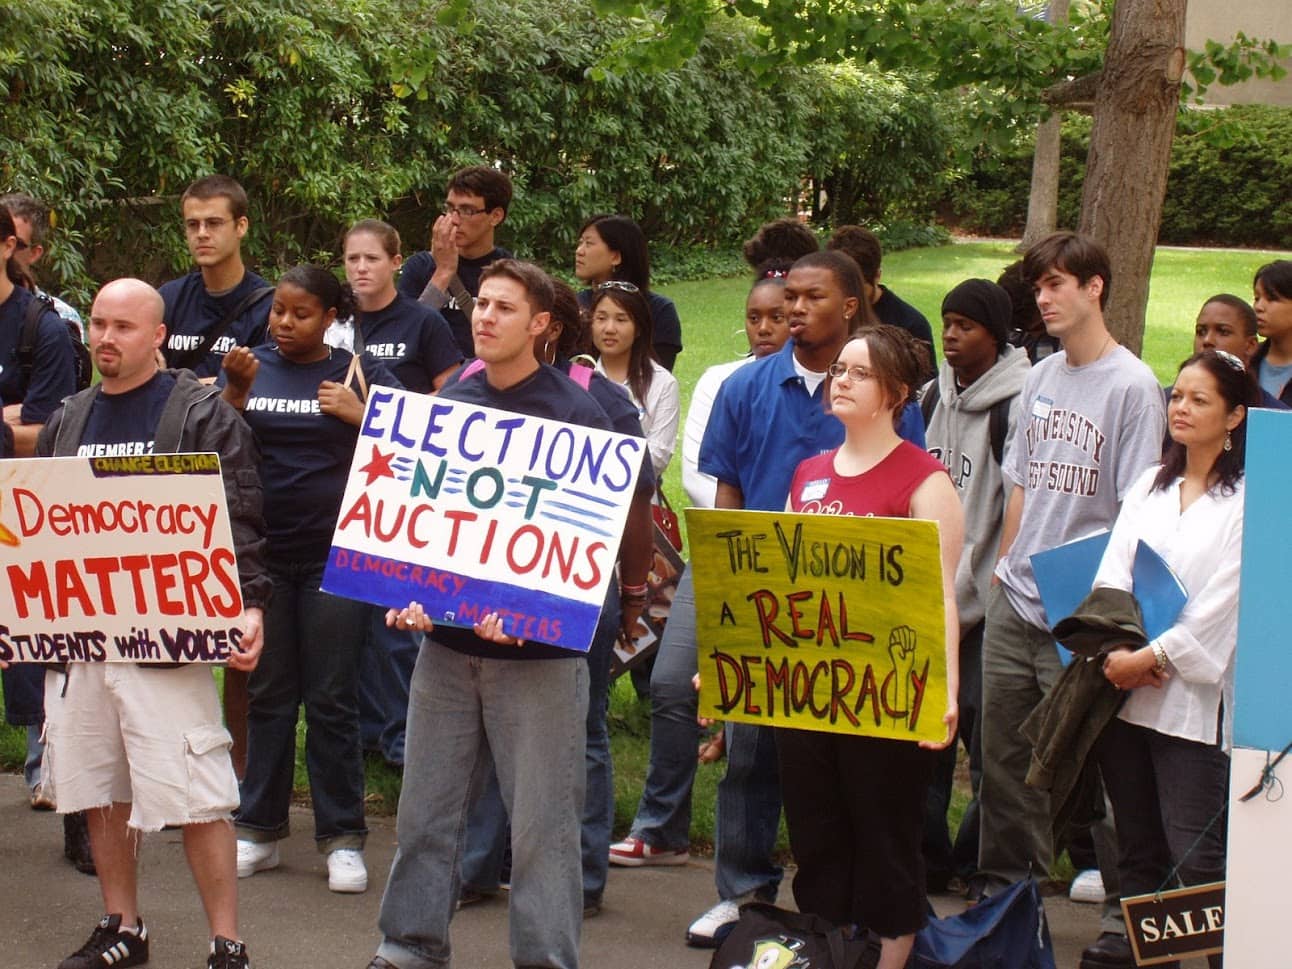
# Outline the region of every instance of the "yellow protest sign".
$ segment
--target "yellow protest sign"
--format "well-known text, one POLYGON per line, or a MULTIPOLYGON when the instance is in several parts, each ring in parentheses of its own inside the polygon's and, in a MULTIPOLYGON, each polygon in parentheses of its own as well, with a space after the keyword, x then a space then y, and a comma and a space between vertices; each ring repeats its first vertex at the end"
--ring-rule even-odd
POLYGON ((943 740, 947 695, 944 612, 938 530, 935 521, 765 512, 690 509, 686 511, 697 612, 698 663, 701 679, 699 709, 701 716, 767 725, 915 740, 943 740))

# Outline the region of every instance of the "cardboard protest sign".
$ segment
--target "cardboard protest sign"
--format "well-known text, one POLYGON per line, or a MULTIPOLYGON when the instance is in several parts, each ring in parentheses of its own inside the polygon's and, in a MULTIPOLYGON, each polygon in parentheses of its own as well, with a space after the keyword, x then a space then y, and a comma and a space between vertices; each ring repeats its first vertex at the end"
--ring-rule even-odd
POLYGON ((40 458, 0 462, 0 565, 5 577, 0 592, 0 659, 10 662, 224 662, 239 641, 243 605, 218 456, 214 454, 167 454, 118 457, 40 458))
POLYGON ((654 552, 647 580, 647 604, 636 625, 632 639, 628 640, 621 635, 616 641, 613 651, 610 674, 612 680, 655 655, 671 610, 679 579, 685 564, 668 536, 655 523, 654 528, 654 552))
POLYGON ((469 626, 490 612, 499 612, 509 635, 587 651, 617 558, 619 543, 646 445, 641 438, 376 386, 369 398, 323 581, 323 590, 388 607, 419 601, 436 624, 469 626))
POLYGON ((697 607, 697 637, 701 683, 699 706, 701 716, 767 725, 915 740, 943 740, 946 703, 945 621, 938 530, 934 521, 762 512, 690 509, 686 511, 697 607))

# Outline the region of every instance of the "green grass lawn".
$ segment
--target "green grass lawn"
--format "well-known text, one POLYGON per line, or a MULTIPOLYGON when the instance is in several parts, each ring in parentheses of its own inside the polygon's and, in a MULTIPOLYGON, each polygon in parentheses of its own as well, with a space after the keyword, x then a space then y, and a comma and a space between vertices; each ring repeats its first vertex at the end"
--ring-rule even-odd
MULTIPOLYGON (((1255 251, 1162 248, 1158 252, 1153 273, 1144 354, 1162 382, 1169 382, 1179 362, 1191 352, 1193 322, 1204 299, 1218 292, 1229 292, 1250 299, 1253 270, 1267 261, 1292 254, 1255 251)), ((675 300, 683 325, 685 348, 674 369, 681 385, 684 415, 695 382, 706 367, 738 357, 744 351, 743 314, 750 279, 741 277, 672 284, 660 290, 675 300)), ((937 334, 942 295, 961 280, 975 276, 993 279, 1017 257, 1010 243, 977 242, 894 253, 885 260, 884 282, 928 316, 937 334)), ((624 832, 635 811, 645 774, 649 741, 649 704, 638 700, 626 677, 614 686, 611 708, 612 747, 616 773, 616 832, 624 832)), ((700 768, 695 785, 692 838, 699 849, 712 844, 715 791, 722 763, 700 768)), ((369 809, 373 814, 393 813, 398 799, 399 774, 379 761, 368 762, 369 809)), ((11 771, 21 767, 24 743, 20 729, 0 727, 0 766, 11 771)), ((678 454, 665 474, 665 489, 678 509, 685 503, 678 454)), ((299 797, 308 796, 302 756, 298 754, 296 785, 299 797)), ((963 808, 963 796, 953 808, 953 820, 963 808)))

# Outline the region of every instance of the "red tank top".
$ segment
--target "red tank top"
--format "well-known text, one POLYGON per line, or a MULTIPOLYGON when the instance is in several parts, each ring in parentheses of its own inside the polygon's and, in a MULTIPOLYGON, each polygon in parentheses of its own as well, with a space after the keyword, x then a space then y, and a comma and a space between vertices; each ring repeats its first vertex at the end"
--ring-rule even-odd
POLYGON ((931 474, 947 472, 940 461, 915 445, 903 441, 873 468, 859 475, 847 476, 838 474, 832 467, 837 449, 802 461, 797 467, 790 490, 791 511, 820 514, 909 518, 912 495, 931 474))

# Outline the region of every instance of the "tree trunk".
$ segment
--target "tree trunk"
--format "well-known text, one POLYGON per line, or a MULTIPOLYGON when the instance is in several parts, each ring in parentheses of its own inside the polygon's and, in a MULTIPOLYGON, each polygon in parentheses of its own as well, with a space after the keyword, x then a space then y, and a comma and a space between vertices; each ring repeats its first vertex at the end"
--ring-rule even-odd
POLYGON ((1038 124, 1028 205, 1027 220, 1020 248, 1025 250, 1036 242, 1055 231, 1057 224, 1058 192, 1059 188, 1061 116, 1056 112, 1038 124))
MULTIPOLYGON (((1027 220, 1021 245, 1024 250, 1056 230, 1057 222, 1060 158, 1061 115, 1057 110, 1038 124, 1028 205, 1027 220)), ((1066 22, 1070 0, 1051 0, 1046 11, 1046 19, 1051 23, 1066 22)))
POLYGON ((1138 355, 1142 347, 1150 275, 1161 216, 1185 57, 1183 42, 1187 0, 1118 0, 1114 8, 1110 39, 1096 97, 1079 229, 1101 241, 1109 253, 1113 276, 1110 298, 1105 314, 1114 337, 1138 355))

